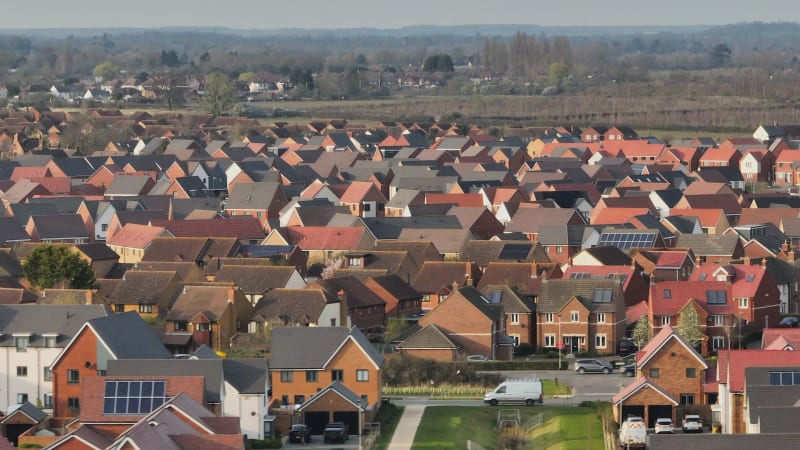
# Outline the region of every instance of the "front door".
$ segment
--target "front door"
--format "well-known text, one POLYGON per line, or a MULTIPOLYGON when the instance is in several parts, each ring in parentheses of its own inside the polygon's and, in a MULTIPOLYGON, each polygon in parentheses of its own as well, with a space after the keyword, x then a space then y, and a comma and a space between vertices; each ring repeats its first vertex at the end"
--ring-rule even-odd
POLYGON ((565 342, 565 346, 567 350, 571 353, 575 353, 579 351, 579 347, 580 337, 578 336, 565 336, 564 338, 565 342))

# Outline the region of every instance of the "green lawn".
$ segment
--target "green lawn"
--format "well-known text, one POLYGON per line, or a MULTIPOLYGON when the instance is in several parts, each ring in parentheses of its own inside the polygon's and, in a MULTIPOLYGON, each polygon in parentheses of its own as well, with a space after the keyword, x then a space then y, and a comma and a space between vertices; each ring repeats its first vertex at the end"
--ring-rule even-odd
POLYGON ((570 407, 489 407, 435 407, 427 407, 414 440, 413 449, 465 449, 467 440, 472 440, 487 449, 498 449, 499 435, 497 428, 497 414, 500 409, 519 409, 523 425, 540 413, 544 412, 544 423, 531 433, 525 434, 525 449, 592 449, 603 450, 603 444, 601 423, 596 408, 570 407))
POLYGON ((376 417, 376 421, 381 422, 381 433, 378 439, 376 448, 379 450, 383 450, 387 449, 391 441, 392 436, 403 413, 404 407, 391 404, 382 406, 376 417))
POLYGON ((567 395, 571 394, 571 387, 567 384, 560 382, 557 385, 554 380, 548 379, 542 379, 542 385, 543 393, 545 397, 556 395, 567 395))

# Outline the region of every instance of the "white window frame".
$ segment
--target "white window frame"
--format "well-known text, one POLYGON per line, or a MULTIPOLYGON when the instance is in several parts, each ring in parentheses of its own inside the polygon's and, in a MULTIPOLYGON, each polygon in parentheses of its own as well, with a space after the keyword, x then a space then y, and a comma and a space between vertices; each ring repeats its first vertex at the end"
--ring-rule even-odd
POLYGON ((604 313, 597 313, 596 316, 596 323, 601 324, 605 324, 606 322, 606 314, 604 313))
POLYGON ((711 317, 713 321, 713 326, 717 327, 721 327, 725 325, 725 316, 723 315, 712 315, 711 317))
POLYGON ((605 334, 596 334, 595 337, 595 347, 598 348, 603 349, 607 348, 607 335, 605 334))
POLYGON ((570 321, 573 323, 579 322, 580 318, 580 314, 579 311, 571 311, 570 314, 570 321))
POLYGON ((369 380, 369 370, 367 369, 357 369, 356 372, 356 381, 359 382, 368 382, 369 380))
POLYGON ((549 348, 554 348, 556 345, 556 335, 554 334, 545 334, 544 337, 544 347, 549 348))
POLYGON ((509 313, 510 319, 510 323, 516 325, 520 323, 520 314, 518 313, 511 313, 510 315, 509 313))
POLYGON ((723 336, 713 336, 711 341, 712 347, 713 350, 717 350, 726 348, 725 347, 725 337, 723 336))
POLYGON ((749 304, 749 298, 747 297, 738 297, 737 300, 739 309, 747 309, 749 304))
POLYGON ((669 316, 661 316, 661 326, 665 326, 670 325, 671 319, 671 317, 669 316))
POLYGON ((545 323, 554 323, 554 313, 545 313, 545 323))

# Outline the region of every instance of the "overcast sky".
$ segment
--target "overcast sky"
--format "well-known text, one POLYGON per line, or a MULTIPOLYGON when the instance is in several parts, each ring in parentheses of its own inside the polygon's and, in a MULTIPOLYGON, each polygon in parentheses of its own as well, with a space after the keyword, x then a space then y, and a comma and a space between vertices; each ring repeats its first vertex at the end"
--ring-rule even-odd
POLYGON ((13 2, 13 8, 0 16, 0 29, 23 28, 76 28, 208 26, 248 29, 311 28, 351 28, 362 27, 395 28, 408 25, 434 24, 443 25, 478 24, 597 25, 601 26, 624 25, 673 25, 724 24, 755 21, 800 21, 800 7, 797 0, 603 0, 481 0, 446 1, 442 0, 227 0, 217 1, 195 0, 140 0, 124 2, 120 0, 39 0, 13 2))

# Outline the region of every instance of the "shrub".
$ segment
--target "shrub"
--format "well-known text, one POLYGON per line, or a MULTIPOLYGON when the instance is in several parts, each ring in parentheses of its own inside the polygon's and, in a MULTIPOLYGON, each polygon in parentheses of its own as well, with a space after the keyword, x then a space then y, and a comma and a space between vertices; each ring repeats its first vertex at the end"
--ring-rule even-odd
POLYGON ((594 356, 595 355, 591 352, 587 351, 579 351, 575 353, 575 355, 576 357, 581 358, 594 356))
POLYGON ((520 356, 524 356, 529 355, 533 353, 533 347, 531 344, 527 343, 523 343, 518 346, 516 350, 516 354, 520 356))

